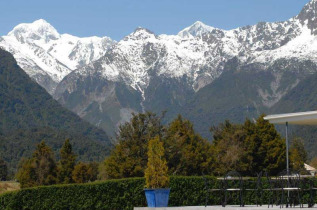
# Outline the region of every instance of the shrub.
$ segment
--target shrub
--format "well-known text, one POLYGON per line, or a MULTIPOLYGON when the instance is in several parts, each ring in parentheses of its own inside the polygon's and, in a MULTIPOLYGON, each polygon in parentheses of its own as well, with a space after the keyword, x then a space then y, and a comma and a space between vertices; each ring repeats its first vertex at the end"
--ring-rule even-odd
POLYGON ((158 136, 153 139, 149 141, 148 150, 148 160, 147 167, 145 171, 146 185, 147 188, 155 189, 159 188, 163 188, 167 187, 169 180, 168 173, 168 169, 166 160, 164 158, 164 151, 163 142, 161 142, 158 136))
MULTIPOLYGON (((145 196, 143 190, 145 183, 145 178, 128 178, 130 179, 111 180, 100 182, 81 184, 57 185, 22 189, 22 190, 4 194, 0 196, 0 209, 49 209, 100 209, 132 209, 137 206, 146 206, 145 196)), ((206 204, 206 195, 208 205, 221 205, 221 199, 220 192, 208 193, 203 177, 172 177, 170 179, 170 187, 171 189, 169 202, 169 206, 202 206, 206 204)), ((209 188, 220 188, 220 181, 213 177, 206 177, 206 182, 209 188)), ((245 205, 256 204, 255 194, 251 192, 247 192, 244 197, 245 205)), ((270 192, 265 191, 262 202, 268 204, 268 196, 270 192)), ((304 191, 304 196, 303 203, 307 203, 309 196, 309 191, 304 191)), ((239 199, 236 198, 228 204, 239 204, 239 199)), ((245 188, 254 188, 256 183, 249 183, 245 188)), ((262 179, 263 183, 267 187, 266 179, 262 179)), ((313 197, 316 201, 317 196, 313 197)))

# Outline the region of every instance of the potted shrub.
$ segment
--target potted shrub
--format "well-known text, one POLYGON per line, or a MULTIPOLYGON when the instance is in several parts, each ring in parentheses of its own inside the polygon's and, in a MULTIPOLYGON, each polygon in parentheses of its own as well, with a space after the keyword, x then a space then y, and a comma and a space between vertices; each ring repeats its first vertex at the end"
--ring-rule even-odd
POLYGON ((153 139, 149 141, 148 148, 148 160, 147 167, 145 171, 146 186, 145 193, 147 201, 148 207, 167 207, 169 198, 170 188, 165 188, 168 186, 169 182, 167 162, 164 158, 164 151, 163 142, 161 142, 158 136, 153 139))

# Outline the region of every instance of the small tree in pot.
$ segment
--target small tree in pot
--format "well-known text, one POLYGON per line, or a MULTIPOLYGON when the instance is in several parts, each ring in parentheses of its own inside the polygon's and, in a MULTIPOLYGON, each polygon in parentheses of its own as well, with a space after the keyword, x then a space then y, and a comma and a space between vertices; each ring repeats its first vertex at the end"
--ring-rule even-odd
POLYGON ((145 193, 147 201, 149 207, 167 207, 170 189, 165 187, 168 187, 169 182, 167 162, 164 158, 164 151, 163 142, 161 142, 158 136, 153 139, 149 141, 148 150, 148 160, 147 167, 145 171, 146 185, 147 189, 145 189, 145 193))

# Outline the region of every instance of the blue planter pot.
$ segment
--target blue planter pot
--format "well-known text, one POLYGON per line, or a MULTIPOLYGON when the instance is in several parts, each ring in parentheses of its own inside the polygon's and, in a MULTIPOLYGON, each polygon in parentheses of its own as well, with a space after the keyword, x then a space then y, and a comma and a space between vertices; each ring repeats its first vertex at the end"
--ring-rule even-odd
POLYGON ((166 188, 168 189, 144 189, 148 206, 149 207, 166 207, 168 206, 168 202, 169 198, 170 188, 166 188))

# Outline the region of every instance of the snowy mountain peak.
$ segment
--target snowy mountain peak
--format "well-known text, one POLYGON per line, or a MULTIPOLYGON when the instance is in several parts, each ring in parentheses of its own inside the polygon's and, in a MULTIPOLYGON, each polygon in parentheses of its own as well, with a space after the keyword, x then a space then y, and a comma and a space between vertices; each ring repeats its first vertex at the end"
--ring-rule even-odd
POLYGON ((302 24, 307 26, 311 31, 312 34, 317 35, 317 0, 312 0, 308 3, 307 3, 301 11, 300 14, 295 17, 295 18, 299 19, 302 24))
POLYGON ((126 37, 125 36, 125 40, 129 39, 136 40, 141 40, 151 38, 155 38, 156 35, 151 31, 145 28, 139 27, 137 28, 136 28, 134 32, 130 34, 126 37))
POLYGON ((7 36, 0 37, 0 47, 12 53, 20 66, 25 70, 28 75, 34 79, 51 93, 53 92, 58 82, 59 82, 74 69, 84 66, 98 59, 106 53, 106 52, 115 42, 107 37, 95 37, 97 36, 80 38, 69 34, 59 34, 55 28, 42 18, 31 23, 25 23, 17 25, 7 36))
POLYGON ((23 23, 16 26, 12 31, 8 33, 8 36, 12 36, 16 37, 16 39, 22 43, 24 43, 27 39, 36 40, 45 40, 43 41, 48 42, 51 40, 55 40, 59 38, 60 36, 56 29, 46 21, 42 19, 38 19, 40 20, 37 20, 32 23, 23 23))
POLYGON ((196 21, 195 23, 179 32, 178 35, 184 38, 200 37, 205 33, 210 32, 216 29, 217 30, 216 28, 209 26, 205 24, 200 21, 196 21))

